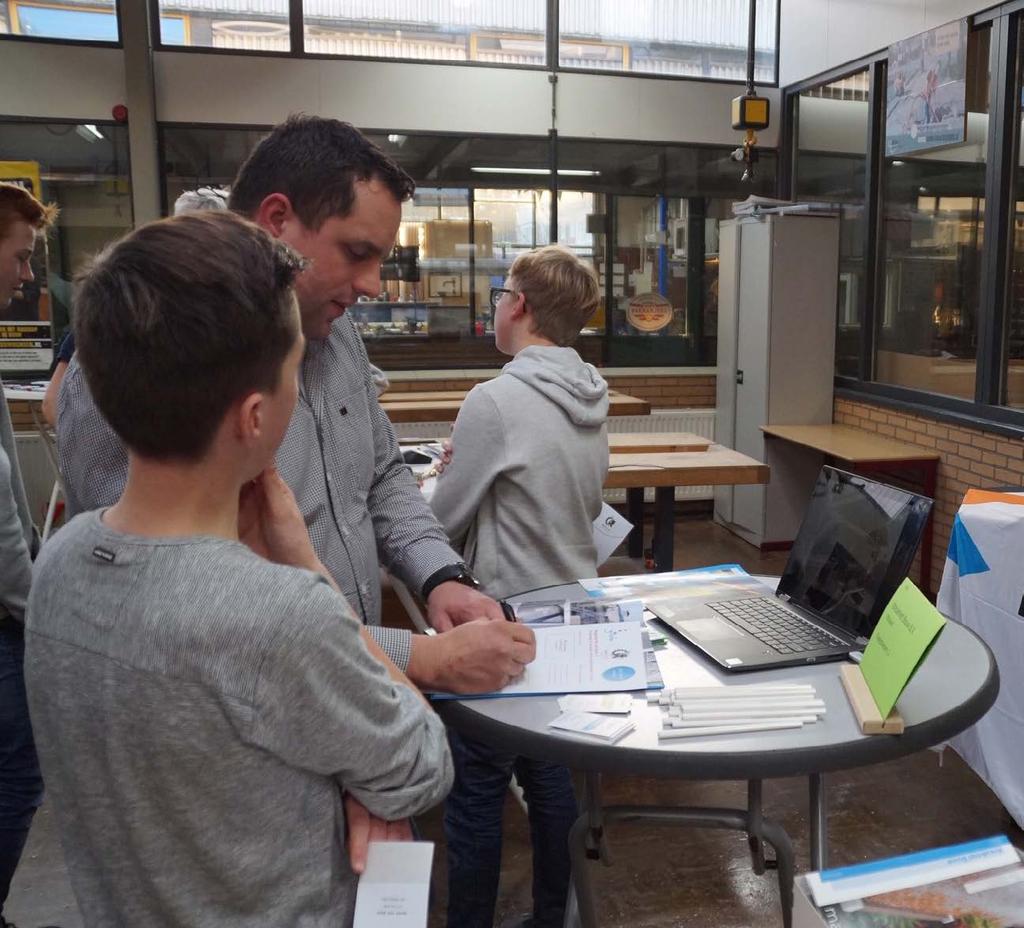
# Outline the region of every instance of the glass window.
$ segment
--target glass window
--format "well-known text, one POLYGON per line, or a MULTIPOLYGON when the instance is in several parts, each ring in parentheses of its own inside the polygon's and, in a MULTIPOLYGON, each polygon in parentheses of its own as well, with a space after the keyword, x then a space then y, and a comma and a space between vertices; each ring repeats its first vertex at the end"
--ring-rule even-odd
MULTIPOLYGON (((559 0, 559 64, 565 68, 595 69, 734 81, 746 79, 749 0, 719 0, 715 4, 680 0, 635 0, 629 4, 620 0, 559 0)), ((758 5, 755 47, 755 79, 760 82, 774 83, 775 71, 778 0, 762 0, 758 5)))
MULTIPOLYGON (((597 195, 586 218, 587 231, 612 230, 610 258, 604 259, 604 235, 592 243, 605 294, 611 330, 608 334, 607 363, 618 365, 713 365, 717 358, 718 222, 731 216, 731 203, 752 194, 774 195, 777 163, 775 151, 761 151, 753 181, 741 182, 743 167, 730 159, 730 147, 697 147, 580 140, 558 140, 559 183, 597 195)), ((559 209, 559 238, 565 242, 561 205, 559 209)))
MULTIPOLYGON (((990 73, 989 30, 970 32, 966 52, 967 88, 966 142, 931 151, 886 158, 884 166, 881 238, 883 284, 882 313, 876 314, 875 379, 884 383, 969 399, 974 398, 977 351, 977 323, 980 288, 980 262, 984 236, 983 222, 988 120, 988 85, 990 73)), ((892 76, 899 81, 898 99, 888 102, 888 118, 927 119, 930 76, 908 64, 892 76)))
POLYGON ((165 45, 178 45, 224 49, 281 52, 290 52, 289 0, 261 0, 257 3, 250 0, 159 0, 161 42, 165 45))
POLYGON ((82 261, 131 228, 132 216, 127 128, 122 125, 0 122, 0 179, 24 184, 45 202, 56 203, 61 210, 55 227, 47 238, 46 247, 37 244, 32 266, 36 276, 4 314, 5 336, 0 345, 0 369, 5 373, 46 372, 52 360, 52 338, 59 339, 68 326, 71 303, 71 280, 82 261))
POLYGON ((115 0, 90 0, 86 3, 46 2, 42 0, 10 0, 0 5, 0 32, 33 37, 116 43, 119 39, 115 0))
POLYGON ((865 176, 867 164, 866 140, 869 118, 869 73, 866 69, 855 74, 801 93, 798 99, 796 154, 795 159, 795 199, 829 203, 838 209, 840 220, 840 242, 836 353, 837 374, 856 377, 860 372, 861 301, 863 297, 865 176))
POLYGON ((306 52, 330 55, 444 61, 476 61, 500 65, 526 65, 541 66, 545 65, 546 0, 520 0, 514 3, 502 3, 491 0, 462 0, 452 3, 428 3, 421 0, 392 0, 388 3, 369 3, 364 0, 304 0, 304 39, 306 52))

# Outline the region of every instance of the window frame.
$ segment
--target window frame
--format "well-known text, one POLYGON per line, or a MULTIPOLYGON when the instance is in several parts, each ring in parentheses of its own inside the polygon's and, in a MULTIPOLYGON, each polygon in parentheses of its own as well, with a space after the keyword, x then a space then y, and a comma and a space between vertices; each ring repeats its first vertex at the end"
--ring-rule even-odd
MULTIPOLYGON (((680 75, 653 74, 623 70, 566 68, 559 64, 559 50, 561 38, 559 27, 559 0, 546 0, 545 34, 546 63, 537 65, 496 63, 470 60, 464 61, 447 61, 415 58, 336 55, 308 52, 305 47, 305 24, 303 0, 289 0, 289 19, 290 51, 233 49, 165 44, 160 33, 159 16, 159 0, 146 0, 149 4, 152 46, 154 50, 188 53, 324 60, 410 63, 420 65, 502 69, 551 72, 557 78, 558 73, 587 74, 645 79, 740 85, 744 80, 680 75)), ((774 72, 772 81, 755 81, 755 86, 779 88, 779 49, 781 29, 781 0, 777 0, 774 46, 774 72)), ((470 40, 495 35, 494 30, 484 29, 470 35, 470 40)), ((624 54, 628 56, 630 47, 624 45, 624 54)))
MULTIPOLYGON (((123 48, 123 36, 121 16, 122 0, 114 0, 114 13, 116 18, 117 34, 117 41, 87 40, 40 36, 29 36, 13 32, 0 35, 0 42, 7 41, 24 43, 71 46, 76 47, 92 47, 108 49, 123 48)), ((6 2, 10 12, 18 5, 63 9, 71 11, 108 13, 108 9, 102 8, 94 9, 68 6, 59 0, 48 2, 44 0, 0 0, 6 2)))
POLYGON ((783 198, 793 196, 799 141, 799 94, 868 68, 870 74, 868 148, 865 182, 866 223, 864 247, 866 274, 861 303, 862 342, 859 376, 835 376, 836 397, 867 401, 942 421, 1024 439, 1024 410, 1006 406, 1006 339, 1010 274, 1012 270, 1014 187, 1018 169, 1016 160, 1020 138, 1021 107, 1020 95, 1024 82, 1024 69, 1019 68, 1020 29, 1024 27, 1024 0, 1012 0, 984 12, 966 18, 970 31, 991 27, 991 78, 989 82, 988 154, 986 164, 984 224, 985 234, 981 255, 981 289, 979 299, 975 394, 971 400, 874 381, 875 330, 884 306, 885 275, 882 266, 881 212, 884 163, 884 111, 888 49, 883 49, 783 88, 779 189, 783 198))

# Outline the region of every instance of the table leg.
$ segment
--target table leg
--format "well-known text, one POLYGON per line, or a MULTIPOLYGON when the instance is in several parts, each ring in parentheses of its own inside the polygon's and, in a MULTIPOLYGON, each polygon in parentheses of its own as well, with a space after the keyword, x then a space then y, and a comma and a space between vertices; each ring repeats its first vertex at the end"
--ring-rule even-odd
MULTIPOLYGON (((747 810, 693 807, 626 806, 611 806, 603 808, 603 822, 677 824, 693 827, 721 828, 749 832, 752 820, 747 810)), ((581 928, 598 928, 592 879, 586 856, 586 835, 589 828, 588 816, 584 812, 571 829, 569 844, 581 928)), ((795 864, 792 842, 781 825, 762 818, 760 822, 761 835, 774 849, 777 868, 784 928, 792 928, 793 885, 795 864)))
POLYGON ((827 827, 826 790, 823 774, 818 773, 809 775, 810 823, 810 853, 812 870, 819 871, 825 869, 827 865, 827 827))
POLYGON ((627 506, 627 518, 634 525, 628 537, 628 555, 632 558, 643 558, 643 524, 644 488, 628 488, 626 492, 627 506))
POLYGON ((674 562, 674 521, 675 487, 656 487, 655 492, 655 513, 654 534, 652 546, 656 571, 672 571, 674 562))

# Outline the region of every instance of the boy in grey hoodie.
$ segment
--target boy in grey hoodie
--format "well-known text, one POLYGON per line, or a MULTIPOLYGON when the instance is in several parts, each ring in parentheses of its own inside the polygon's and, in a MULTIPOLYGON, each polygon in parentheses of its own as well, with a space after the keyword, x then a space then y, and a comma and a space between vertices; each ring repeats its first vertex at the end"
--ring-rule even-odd
MULTIPOLYGON (((607 383, 569 346, 601 301, 596 273, 565 248, 552 245, 517 257, 504 287, 491 290, 497 348, 514 357, 498 377, 471 390, 453 427, 453 457, 437 484, 430 504, 454 545, 489 595, 498 599, 524 590, 595 575, 597 566, 591 526, 602 506, 602 488, 608 466, 607 383)), ((568 769, 504 753, 449 732, 457 776, 445 812, 449 875, 448 928, 490 928, 493 924, 501 857, 501 823, 504 794, 513 770, 526 795, 534 849, 533 928, 562 925, 569 880, 568 833, 577 813, 568 769)))

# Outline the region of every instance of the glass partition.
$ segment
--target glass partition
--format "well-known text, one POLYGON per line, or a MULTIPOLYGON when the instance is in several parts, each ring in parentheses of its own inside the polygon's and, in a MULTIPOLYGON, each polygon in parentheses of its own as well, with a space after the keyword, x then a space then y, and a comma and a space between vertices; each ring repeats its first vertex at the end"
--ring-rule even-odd
MULTIPOLYGON (((975 391, 981 253, 985 235, 983 223, 988 123, 988 84, 990 75, 989 30, 970 32, 968 46, 966 141, 962 144, 884 160, 881 244, 884 287, 880 313, 876 314, 875 379, 879 382, 973 400, 975 391)), ((913 103, 907 91, 905 104, 913 103)))
POLYGON ((836 351, 836 372, 840 375, 859 377, 860 361, 861 308, 863 304, 865 192, 867 157, 866 141, 869 119, 869 73, 866 68, 852 75, 801 93, 798 99, 794 199, 828 204, 836 208, 840 218, 840 241, 836 351))

